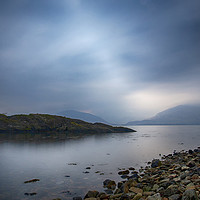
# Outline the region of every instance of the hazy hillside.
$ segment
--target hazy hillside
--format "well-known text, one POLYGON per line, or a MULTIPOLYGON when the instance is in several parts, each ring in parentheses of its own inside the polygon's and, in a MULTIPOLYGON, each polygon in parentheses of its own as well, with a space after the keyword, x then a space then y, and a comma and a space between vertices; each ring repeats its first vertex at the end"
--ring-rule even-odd
POLYGON ((76 133, 80 134, 107 133, 131 132, 134 130, 130 129, 121 127, 113 127, 105 124, 99 123, 95 123, 93 124, 79 120, 75 119, 72 119, 60 116, 43 114, 39 114, 19 115, 7 116, 3 114, 0 114, 0 133, 5 132, 5 133, 18 132, 29 132, 34 133, 41 132, 55 132, 76 133))
POLYGON ((89 113, 81 112, 73 110, 65 110, 67 111, 63 111, 57 114, 59 115, 75 119, 79 119, 87 122, 94 123, 98 122, 101 123, 109 123, 107 122, 103 119, 99 117, 89 113))
POLYGON ((179 105, 181 106, 174 107, 163 111, 159 113, 153 117, 152 118, 140 121, 132 121, 127 123, 126 125, 176 125, 174 124, 181 125, 200 125, 200 106, 194 105, 179 105))

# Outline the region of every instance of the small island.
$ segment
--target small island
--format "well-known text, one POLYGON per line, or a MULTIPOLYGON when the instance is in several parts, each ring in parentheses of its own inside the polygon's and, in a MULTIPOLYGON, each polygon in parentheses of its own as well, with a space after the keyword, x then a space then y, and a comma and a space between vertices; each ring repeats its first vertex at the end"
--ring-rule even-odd
POLYGON ((117 133, 130 132, 134 132, 136 131, 129 128, 111 126, 106 124, 100 123, 89 123, 81 120, 68 118, 61 116, 45 114, 32 114, 26 115, 24 114, 8 116, 3 114, 0 114, 0 133, 6 133, 10 132, 15 133, 39 133, 46 132, 61 133, 59 132, 66 133, 84 134, 101 133, 117 133))

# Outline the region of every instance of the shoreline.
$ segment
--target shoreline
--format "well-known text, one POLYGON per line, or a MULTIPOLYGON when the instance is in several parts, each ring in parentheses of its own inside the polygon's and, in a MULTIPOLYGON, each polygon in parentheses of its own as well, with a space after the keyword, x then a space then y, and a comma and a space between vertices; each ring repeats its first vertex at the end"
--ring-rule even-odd
POLYGON ((104 192, 92 191, 88 191, 85 197, 73 197, 73 200, 101 200, 105 199, 118 200, 166 200, 196 200, 200 199, 200 147, 193 150, 184 151, 186 150, 178 152, 174 151, 173 154, 168 154, 167 156, 163 156, 160 160, 158 159, 153 159, 145 168, 141 167, 138 172, 133 168, 131 168, 119 171, 118 173, 124 180, 117 183, 113 180, 107 179, 102 183, 104 188, 105 188, 104 192))

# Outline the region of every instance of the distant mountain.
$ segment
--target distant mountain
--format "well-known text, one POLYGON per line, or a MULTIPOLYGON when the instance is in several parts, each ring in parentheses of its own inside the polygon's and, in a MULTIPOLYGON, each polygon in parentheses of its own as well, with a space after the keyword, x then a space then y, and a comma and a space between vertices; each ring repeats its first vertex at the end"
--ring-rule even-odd
POLYGON ((200 106, 194 105, 180 105, 163 111, 157 114, 153 117, 152 118, 140 121, 132 121, 127 123, 126 125, 200 125, 200 106))
POLYGON ((100 123, 104 123, 108 124, 108 122, 107 122, 103 119, 99 117, 89 113, 76 111, 74 110, 68 110, 58 113, 58 115, 64 116, 69 118, 78 119, 88 122, 92 123, 96 123, 96 122, 100 123))

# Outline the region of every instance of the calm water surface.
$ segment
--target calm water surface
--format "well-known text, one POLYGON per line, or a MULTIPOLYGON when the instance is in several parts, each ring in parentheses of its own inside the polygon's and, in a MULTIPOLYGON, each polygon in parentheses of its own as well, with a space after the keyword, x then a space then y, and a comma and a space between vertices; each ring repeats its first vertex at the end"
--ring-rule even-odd
POLYGON ((118 181, 121 179, 117 173, 120 168, 134 167, 138 169, 154 158, 160 158, 159 154, 168 154, 174 151, 193 149, 200 146, 200 126, 134 126, 133 129, 138 131, 135 133, 107 134, 88 136, 83 138, 62 140, 55 138, 51 139, 43 138, 38 139, 39 135, 34 139, 30 138, 25 140, 19 136, 15 139, 0 137, 0 200, 8 199, 12 200, 25 199, 52 199, 56 198, 67 199, 71 199, 75 196, 84 196, 88 190, 96 190, 103 191, 102 182, 108 178, 118 181), (24 181, 29 180, 34 178, 39 178, 39 182, 24 184, 24 181), (37 193, 36 195, 30 196, 25 195, 25 193, 37 193), (77 165, 70 165, 73 163, 77 165), (89 167, 92 169, 85 169, 89 167))

